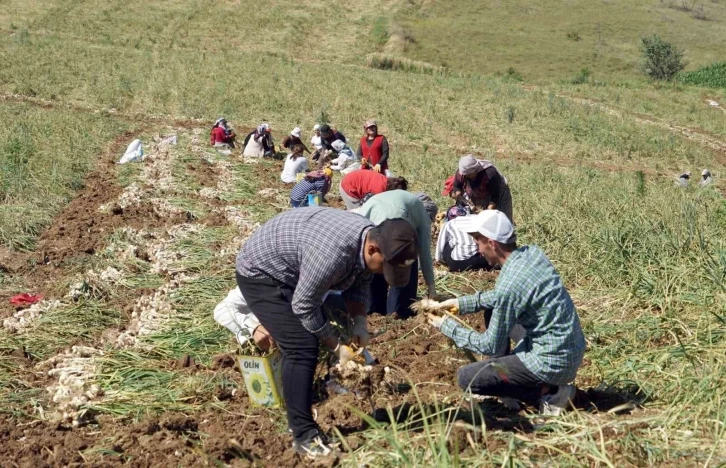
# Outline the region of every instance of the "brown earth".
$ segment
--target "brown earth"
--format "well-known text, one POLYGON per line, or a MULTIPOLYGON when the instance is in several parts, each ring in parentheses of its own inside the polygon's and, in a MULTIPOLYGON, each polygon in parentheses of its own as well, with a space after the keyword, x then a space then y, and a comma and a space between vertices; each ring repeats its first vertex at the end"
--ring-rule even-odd
MULTIPOLYGON (((285 431, 284 418, 274 411, 250 407, 241 378, 229 354, 216 358, 211 369, 203 369, 182 361, 174 365, 188 368, 190 372, 224 372, 239 383, 242 389, 233 395, 222 390, 216 399, 227 401, 226 411, 210 410, 188 415, 173 413, 150 417, 135 423, 103 416, 90 426, 69 429, 37 421, 22 425, 8 419, 0 422, 0 439, 5 441, 0 448, 0 463, 4 466, 80 465, 86 463, 106 465, 126 464, 130 466, 211 465, 218 460, 238 467, 256 464, 275 466, 300 466, 307 463, 291 450, 291 438, 285 431)), ((453 384, 456 368, 467 362, 463 356, 452 350, 442 335, 433 333, 421 320, 396 321, 378 317, 371 319, 371 329, 377 333, 369 350, 381 361, 375 368, 374 410, 367 400, 359 400, 353 395, 328 395, 319 381, 319 402, 314 405, 318 423, 327 431, 337 428, 354 448, 361 443, 355 433, 365 428, 365 424, 350 408, 357 408, 381 421, 387 421, 386 408, 390 407, 399 421, 420 418, 419 398, 428 411, 428 405, 448 394, 456 394, 453 384), (388 367, 398 376, 387 386, 383 381, 383 367, 388 367), (411 384, 416 385, 416 393, 409 390, 411 384)), ((466 421, 471 418, 470 412, 462 411, 458 418, 466 421)), ((492 427, 502 427, 495 416, 491 417, 492 427)), ((325 375, 326 365, 321 365, 320 378, 325 375)), ((512 428, 519 427, 516 423, 508 423, 512 428)))
MULTIPOLYGON (((206 466, 224 463, 234 466, 299 466, 309 464, 294 453, 282 411, 251 407, 232 356, 223 355, 214 360, 210 367, 203 367, 188 356, 169 365, 188 373, 225 374, 240 386, 236 393, 222 387, 204 409, 190 414, 172 413, 145 417, 138 421, 100 416, 87 426, 69 428, 20 416, 0 419, 0 466, 106 466, 115 465, 142 466, 206 466)), ((414 429, 419 428, 422 414, 440 413, 456 424, 449 443, 469 451, 472 438, 479 437, 469 424, 480 427, 482 413, 486 427, 528 433, 532 427, 523 415, 509 412, 496 402, 470 403, 463 401, 455 383, 456 369, 469 362, 465 356, 452 348, 448 340, 419 319, 403 321, 374 317, 370 327, 374 333, 370 351, 380 362, 371 376, 372 399, 359 399, 353 394, 328 394, 322 380, 318 381, 318 400, 314 406, 318 422, 325 431, 340 430, 353 450, 364 441, 358 433, 367 426, 351 408, 356 408, 380 422, 388 422, 391 418, 414 429)), ((69 273, 78 257, 90 256, 102 247, 105 239, 116 228, 122 226, 145 228, 166 226, 169 220, 159 219, 143 209, 134 211, 113 209, 109 214, 98 213, 98 207, 115 199, 121 192, 112 161, 132 134, 124 134, 116 140, 100 160, 98 168, 88 175, 85 187, 41 237, 37 264, 26 263, 18 268, 12 254, 2 257, 2 265, 11 265, 27 286, 39 292, 52 291, 55 282, 69 273)), ((185 168, 205 187, 215 187, 215 169, 196 161, 185 168)), ((22 364, 28 357, 18 349, 16 377, 41 388, 43 377, 22 364)), ((278 187, 277 173, 261 163, 252 170, 261 188, 278 187)), ((333 457, 324 462, 323 466, 334 466, 340 459, 333 457)), ((226 221, 218 216, 209 220, 222 226, 226 221)), ((328 372, 324 363, 320 368, 320 379, 328 372)), ((475 278, 491 280, 492 274, 486 273, 475 278)), ((126 306, 131 305, 137 295, 129 295, 126 306)), ((482 319, 474 316, 469 323, 475 325, 482 319)), ((33 415, 32 401, 24 410, 33 415)), ((257 202, 249 199, 240 205, 257 202)), ((337 206, 332 195, 331 205, 337 206)), ((8 298, 0 297, 5 305, 8 298)))
MULTIPOLYGON (((233 355, 219 355, 208 369, 186 363, 176 363, 194 372, 222 372, 241 386, 237 393, 221 388, 215 399, 226 402, 225 410, 209 409, 190 414, 170 413, 145 418, 137 422, 102 416, 89 426, 69 429, 38 421, 20 425, 9 418, 0 422, 0 466, 76 466, 88 464, 95 466, 125 465, 135 467, 158 466, 212 466, 220 462, 235 466, 306 466, 309 462, 294 453, 281 411, 250 407, 241 376, 235 367, 233 355)), ((465 402, 455 385, 455 370, 468 362, 463 354, 453 349, 446 338, 435 332, 419 318, 402 321, 373 316, 370 329, 375 333, 369 350, 381 362, 373 368, 374 405, 351 394, 328 394, 322 381, 318 381, 318 402, 313 406, 317 421, 325 431, 339 430, 353 451, 364 442, 359 434, 367 425, 352 409, 356 408, 381 423, 388 423, 391 418, 413 430, 420 430, 422 414, 438 414, 454 424, 448 445, 458 448, 465 456, 472 448, 472 440, 482 442, 479 428, 483 422, 490 429, 528 433, 534 429, 523 413, 510 412, 493 399, 478 403, 465 402), (383 377, 386 366, 394 376, 388 383, 383 377)), ((579 406, 586 408, 599 401, 606 409, 622 402, 611 395, 590 391, 578 394, 579 406)), ((335 466, 346 453, 342 453, 325 461, 326 466, 335 466)), ((326 375, 326 364, 320 365, 319 379, 326 375)), ((475 316, 468 321, 476 326, 482 318, 475 316)), ((502 442, 489 439, 490 450, 502 442)))

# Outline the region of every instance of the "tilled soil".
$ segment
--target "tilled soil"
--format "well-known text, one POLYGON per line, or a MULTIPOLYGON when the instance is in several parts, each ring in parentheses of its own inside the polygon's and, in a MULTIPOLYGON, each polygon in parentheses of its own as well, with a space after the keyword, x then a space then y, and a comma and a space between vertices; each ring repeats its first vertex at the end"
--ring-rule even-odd
MULTIPOLYGON (((241 377, 235 366, 233 355, 221 355, 213 363, 214 372, 227 373, 240 384, 240 390, 231 395, 228 391, 221 392, 216 398, 227 401, 226 410, 211 410, 190 414, 169 413, 132 423, 103 416, 92 425, 70 429, 38 421, 19 425, 10 420, 0 421, 0 438, 5 441, 0 448, 0 460, 11 461, 16 466, 96 464, 126 464, 130 466, 193 465, 213 464, 220 461, 236 466, 246 466, 252 463, 274 466, 297 466, 308 463, 295 454, 291 447, 291 437, 286 431, 284 419, 280 412, 250 406, 241 377)), ((400 422, 419 417, 418 399, 425 404, 440 401, 443 395, 455 395, 454 379, 456 369, 467 361, 460 353, 450 348, 446 338, 430 330, 420 319, 400 321, 376 317, 371 320, 371 329, 378 333, 369 349, 381 362, 374 367, 373 409, 369 400, 360 400, 353 394, 327 394, 324 388, 325 365, 321 365, 319 401, 313 406, 318 422, 324 430, 331 431, 335 428, 348 437, 348 443, 354 448, 361 443, 355 433, 364 429, 366 424, 351 410, 355 407, 381 421, 388 420, 387 407, 400 422), (387 383, 383 378, 386 366, 394 377, 387 383)), ((190 367, 190 372, 213 372, 213 368, 190 367)))

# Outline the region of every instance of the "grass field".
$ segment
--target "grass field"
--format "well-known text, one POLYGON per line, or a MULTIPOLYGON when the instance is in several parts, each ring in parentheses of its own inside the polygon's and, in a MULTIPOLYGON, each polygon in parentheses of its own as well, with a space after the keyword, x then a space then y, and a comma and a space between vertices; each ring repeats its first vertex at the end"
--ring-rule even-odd
MULTIPOLYGON (((426 327, 382 321, 372 324, 381 335, 371 348, 383 363, 402 367, 414 388, 407 396, 376 395, 378 409, 417 408, 413 417, 390 425, 368 414, 368 404, 337 396, 316 405, 322 425, 350 432, 342 464, 352 466, 525 466, 551 464, 562 466, 717 466, 726 464, 726 353, 726 184, 726 90, 647 82, 637 69, 639 36, 657 32, 686 50, 690 70, 723 60, 726 6, 717 1, 703 2, 707 22, 661 2, 545 2, 534 6, 521 2, 272 2, 263 8, 243 2, 21 2, 6 0, 0 13, 0 242, 4 247, 0 276, 1 318, 9 320, 0 331, 0 416, 7 443, 0 451, 0 464, 219 464, 249 461, 280 466, 302 463, 290 454, 284 412, 250 408, 239 373, 220 365, 220 357, 234 351, 233 339, 213 321, 211 310, 233 284, 233 260, 240 243, 256 226, 287 206, 287 191, 278 182, 279 162, 252 164, 218 155, 207 147, 208 126, 221 114, 240 130, 268 120, 278 141, 294 126, 302 126, 306 135, 323 114, 349 137, 358 137, 362 120, 375 116, 392 144, 392 170, 448 207, 439 190, 461 155, 471 151, 493 160, 511 182, 519 240, 540 245, 555 263, 577 304, 589 349, 577 381, 579 388, 611 391, 634 404, 618 415, 605 409, 571 412, 534 430, 536 415, 467 404, 452 384, 459 354, 426 327), (370 69, 366 58, 373 52, 450 68, 419 73, 415 61, 407 72, 370 69), (23 323, 6 301, 12 294, 26 291, 44 292, 47 302, 23 323), (697 174, 705 167, 717 176, 714 188, 679 190, 672 181, 683 170, 697 174), (141 165, 111 165, 136 136, 144 139, 149 159, 141 165), (584 66, 593 72, 585 84, 570 84, 584 66), (82 426, 57 432, 58 422, 80 421, 82 426), (179 145, 164 146, 159 139, 174 133, 179 145), (23 261, 20 270, 5 267, 7 258, 23 261), (522 81, 504 73, 510 66, 522 75, 522 81), (439 367, 441 375, 416 372, 439 367)), ((491 287, 492 276, 439 273, 438 288, 456 294, 491 287)))

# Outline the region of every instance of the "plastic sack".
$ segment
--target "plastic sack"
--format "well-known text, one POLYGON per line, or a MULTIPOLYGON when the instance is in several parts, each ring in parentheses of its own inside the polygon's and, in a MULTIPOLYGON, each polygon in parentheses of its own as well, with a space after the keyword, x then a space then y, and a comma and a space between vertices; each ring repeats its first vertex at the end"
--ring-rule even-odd
POLYGON ((142 144, 140 139, 136 139, 130 143, 126 150, 124 154, 118 162, 118 164, 124 164, 129 162, 133 162, 142 161, 144 154, 142 144))
POLYGON ((260 323, 248 307, 245 299, 238 288, 234 288, 229 293, 226 298, 217 305, 214 310, 214 318, 216 322, 226 328, 235 335, 239 343, 243 344, 251 337, 254 330, 260 323))

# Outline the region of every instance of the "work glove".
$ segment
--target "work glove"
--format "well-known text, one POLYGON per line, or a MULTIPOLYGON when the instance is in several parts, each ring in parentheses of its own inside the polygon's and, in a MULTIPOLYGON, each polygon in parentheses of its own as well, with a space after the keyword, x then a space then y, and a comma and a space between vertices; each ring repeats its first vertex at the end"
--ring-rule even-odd
POLYGON ((441 316, 437 316, 433 314, 429 313, 427 316, 428 323, 432 326, 437 329, 440 329, 444 321, 445 317, 441 316))
POLYGON ((357 315, 353 317, 352 342, 356 345, 362 348, 366 347, 368 345, 370 338, 367 328, 367 316, 363 315, 357 315))
POLYGON ((381 166, 380 164, 377 164, 374 166, 374 170, 379 173, 381 172, 381 166))
POLYGON ((339 343, 333 352, 339 360, 340 365, 344 366, 350 361, 356 361, 358 355, 354 352, 352 348, 346 345, 339 343))

